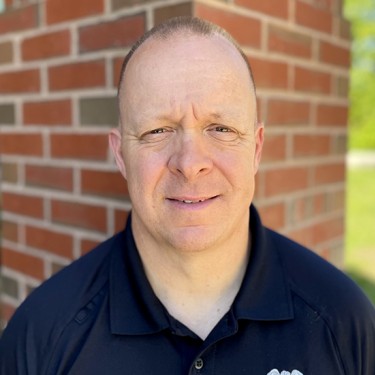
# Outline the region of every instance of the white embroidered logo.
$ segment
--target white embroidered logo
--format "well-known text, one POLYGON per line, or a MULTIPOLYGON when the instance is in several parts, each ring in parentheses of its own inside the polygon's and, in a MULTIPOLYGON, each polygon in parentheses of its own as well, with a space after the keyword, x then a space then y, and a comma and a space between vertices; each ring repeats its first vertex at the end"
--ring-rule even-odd
POLYGON ((270 371, 267 375, 303 375, 302 373, 297 370, 293 370, 292 372, 286 371, 282 371, 281 373, 276 369, 274 369, 270 371))

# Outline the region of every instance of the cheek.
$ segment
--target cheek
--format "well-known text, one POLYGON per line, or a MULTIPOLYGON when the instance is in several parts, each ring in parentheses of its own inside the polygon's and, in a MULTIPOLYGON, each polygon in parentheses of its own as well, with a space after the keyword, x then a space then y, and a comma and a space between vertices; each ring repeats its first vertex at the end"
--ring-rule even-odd
POLYGON ((131 157, 126 158, 126 165, 129 189, 131 189, 137 196, 143 192, 154 188, 158 181, 162 172, 165 167, 165 163, 162 156, 156 153, 135 152, 131 157))
POLYGON ((227 152, 227 153, 221 155, 220 159, 216 164, 227 177, 227 178, 233 182, 237 185, 247 184, 253 180, 255 173, 253 165, 253 161, 251 153, 231 153, 227 152))

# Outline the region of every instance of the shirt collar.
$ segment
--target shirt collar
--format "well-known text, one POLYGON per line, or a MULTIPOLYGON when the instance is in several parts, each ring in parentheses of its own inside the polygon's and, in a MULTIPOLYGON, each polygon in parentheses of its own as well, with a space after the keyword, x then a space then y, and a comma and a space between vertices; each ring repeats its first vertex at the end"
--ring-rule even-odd
POLYGON ((111 262, 109 280, 109 300, 111 332, 115 334, 124 334, 135 335, 150 334, 159 332, 169 327, 169 324, 165 309, 154 293, 149 283, 144 271, 143 265, 136 247, 131 228, 131 215, 129 215, 126 227, 124 231, 120 233, 117 241, 114 245, 111 262))
POLYGON ((233 305, 235 316, 239 319, 264 320, 285 320, 294 318, 290 291, 282 262, 277 248, 277 244, 273 242, 268 230, 262 224, 258 213, 254 206, 251 204, 250 211, 251 250, 249 264, 246 271, 242 285, 233 305))
MULTIPOLYGON (((131 228, 131 215, 129 215, 125 230, 118 235, 113 247, 109 279, 109 302, 111 333, 116 334, 139 335, 156 333, 166 329, 170 326, 167 312, 154 293, 146 277, 141 260, 136 247, 131 228)), ((254 206, 250 206, 250 213, 251 221, 250 226, 252 242, 250 260, 242 285, 233 305, 234 313, 237 319, 264 320, 284 320, 293 318, 293 312, 290 294, 285 277, 283 268, 275 244, 271 243, 269 238, 266 234, 267 229, 262 226, 259 216, 254 206)))

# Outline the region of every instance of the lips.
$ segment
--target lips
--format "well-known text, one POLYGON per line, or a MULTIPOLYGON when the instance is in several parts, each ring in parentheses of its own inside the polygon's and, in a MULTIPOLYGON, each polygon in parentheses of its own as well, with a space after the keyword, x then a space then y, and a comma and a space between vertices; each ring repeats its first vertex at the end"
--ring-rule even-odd
POLYGON ((218 196, 211 196, 213 197, 203 198, 168 198, 168 200, 179 202, 187 204, 194 204, 201 203, 206 201, 211 200, 217 197, 218 196))

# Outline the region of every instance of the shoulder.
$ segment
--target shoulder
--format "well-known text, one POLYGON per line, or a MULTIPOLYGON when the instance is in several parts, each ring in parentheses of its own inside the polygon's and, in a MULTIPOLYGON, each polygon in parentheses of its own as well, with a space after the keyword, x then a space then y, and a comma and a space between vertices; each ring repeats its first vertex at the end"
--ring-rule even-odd
POLYGON ((375 351, 375 308, 356 284, 344 273, 308 249, 285 237, 270 230, 266 229, 266 235, 270 245, 278 254, 294 301, 295 309, 297 305, 302 309, 307 309, 314 311, 315 316, 319 317, 324 323, 344 365, 346 374, 360 373, 365 374, 373 374, 375 370, 375 363, 372 356, 375 351))
POLYGON ((50 312, 53 311, 57 313, 61 311, 68 315, 70 310, 75 311, 75 308, 79 308, 82 303, 91 298, 101 289, 108 279, 108 272, 111 250, 116 240, 116 235, 99 245, 87 254, 72 263, 43 283, 28 297, 21 307, 24 305, 28 308, 28 312, 31 313, 31 308, 41 314, 43 309, 50 312), (49 303, 54 300, 54 303, 49 303))
POLYGON ((54 345, 67 325, 73 320, 80 310, 84 307, 98 295, 102 296, 108 283, 111 252, 116 243, 117 235, 102 243, 86 255, 75 261, 36 288, 17 310, 5 330, 0 342, 0 373, 4 370, 1 366, 16 366, 18 370, 13 373, 23 373, 26 368, 29 374, 40 374, 40 368, 36 368, 34 373, 31 366, 36 365, 36 359, 47 355, 54 345))
POLYGON ((286 237, 270 230, 266 229, 268 239, 276 249, 281 261, 290 287, 294 292, 317 308, 321 305, 335 307, 340 310, 345 307, 349 307, 354 301, 365 305, 369 305, 368 300, 360 289, 346 274, 324 259, 310 250, 286 237))
POLYGON ((272 246, 276 249, 282 263, 291 290, 309 303, 318 310, 323 306, 330 307, 334 310, 343 311, 350 308, 354 301, 362 305, 373 308, 358 286, 345 274, 334 266, 310 250, 299 244, 273 231, 266 229, 268 240, 272 242, 272 246))

